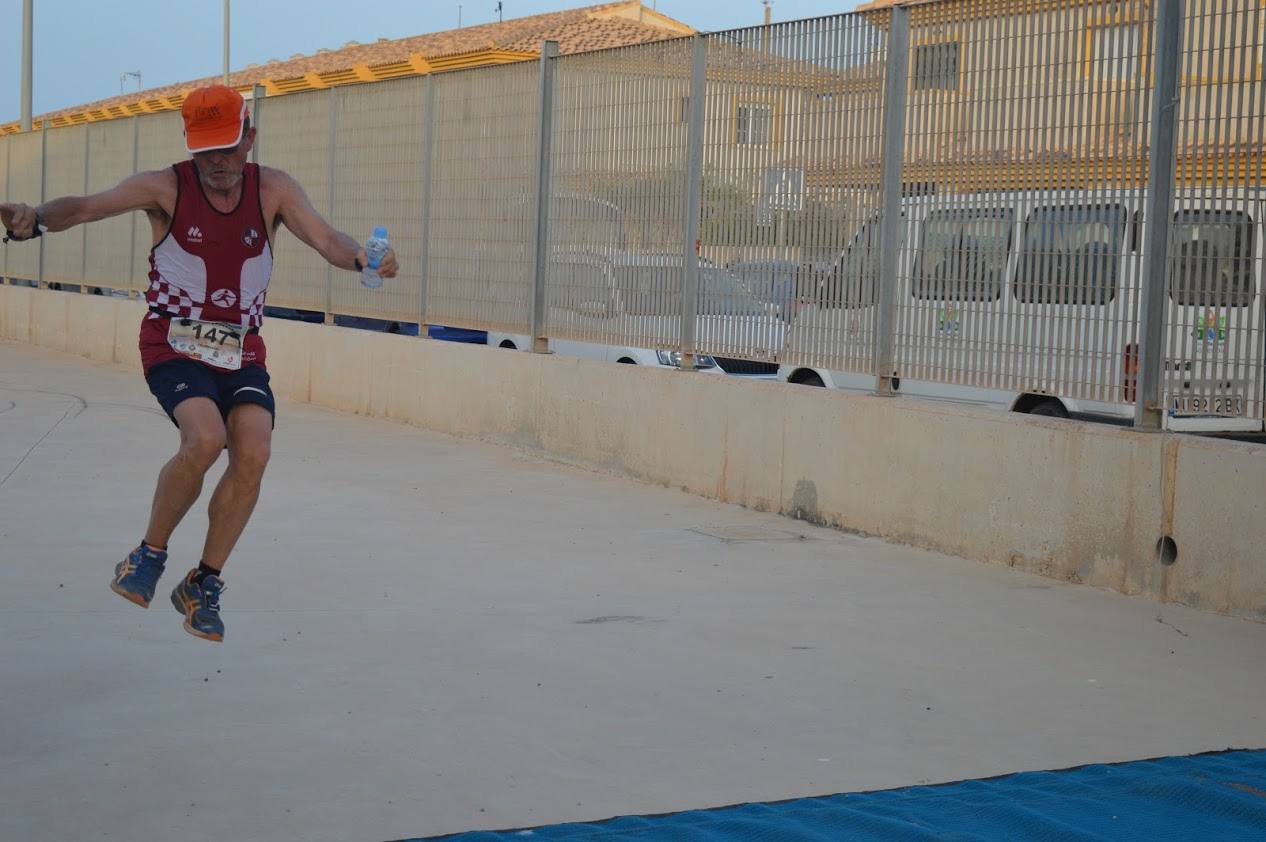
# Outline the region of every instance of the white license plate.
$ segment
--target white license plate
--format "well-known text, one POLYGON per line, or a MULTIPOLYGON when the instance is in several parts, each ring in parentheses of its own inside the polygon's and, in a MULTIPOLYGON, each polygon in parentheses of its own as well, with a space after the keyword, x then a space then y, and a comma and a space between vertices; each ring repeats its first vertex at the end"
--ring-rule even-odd
POLYGON ((1172 399, 1170 409, 1171 416, 1244 416, 1244 402, 1242 397, 1236 396, 1180 396, 1172 399))

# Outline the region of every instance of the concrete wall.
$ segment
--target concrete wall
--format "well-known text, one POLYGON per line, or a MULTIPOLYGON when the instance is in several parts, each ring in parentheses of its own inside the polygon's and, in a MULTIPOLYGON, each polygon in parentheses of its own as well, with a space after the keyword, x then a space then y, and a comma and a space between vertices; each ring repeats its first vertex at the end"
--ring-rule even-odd
MULTIPOLYGON (((282 397, 402 421, 442 432, 512 443, 566 460, 765 510, 1097 586, 1266 620, 1266 461, 1266 447, 942 405, 605 364, 270 319, 264 330, 275 391, 282 397), (1177 561, 1167 566, 1158 558, 1157 542, 1168 533, 1177 545, 1177 561)), ((137 302, 5 286, 0 287, 0 326, 4 337, 139 368, 135 334, 143 311, 137 302)))

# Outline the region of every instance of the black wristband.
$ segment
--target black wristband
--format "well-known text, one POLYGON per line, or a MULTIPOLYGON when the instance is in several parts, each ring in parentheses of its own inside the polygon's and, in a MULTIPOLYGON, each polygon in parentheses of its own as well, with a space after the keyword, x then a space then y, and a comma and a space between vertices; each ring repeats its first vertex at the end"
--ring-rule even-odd
POLYGON ((23 243, 35 238, 44 236, 44 218, 37 213, 35 216, 35 226, 34 233, 30 234, 30 237, 16 237, 14 233, 8 228, 4 228, 4 241, 0 241, 7 243, 11 241, 18 243, 23 243))
POLYGON ((354 258, 354 266, 356 272, 363 272, 364 268, 360 261, 358 256, 354 258))
POLYGON ((33 233, 27 237, 17 237, 12 230, 5 228, 5 236, 2 242, 7 243, 11 241, 16 242, 22 242, 40 237, 44 234, 44 224, 41 216, 37 213, 33 233))

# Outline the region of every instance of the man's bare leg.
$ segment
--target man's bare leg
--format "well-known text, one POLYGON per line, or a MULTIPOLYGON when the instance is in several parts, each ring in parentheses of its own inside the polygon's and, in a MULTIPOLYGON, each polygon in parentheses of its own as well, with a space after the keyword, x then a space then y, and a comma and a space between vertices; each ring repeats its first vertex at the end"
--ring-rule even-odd
POLYGON ((252 403, 232 407, 226 424, 229 464, 212 496, 209 507, 209 527, 200 564, 186 575, 172 593, 173 604, 185 617, 184 629, 189 633, 206 640, 219 641, 224 640, 224 625, 220 617, 219 597, 225 586, 220 572, 249 519, 258 498, 263 474, 270 455, 272 424, 272 415, 263 407, 252 403))
POLYGON ((210 501, 209 512, 210 523, 201 560, 202 564, 217 571, 221 570, 248 522, 259 496, 263 475, 270 456, 273 419, 268 410, 258 404, 239 404, 230 411, 227 424, 229 464, 210 501))
POLYGON ((224 448, 227 438, 226 427, 218 407, 211 399, 196 396, 178 404, 173 413, 180 430, 181 442, 177 453, 160 471, 145 539, 146 544, 156 549, 165 550, 172 533, 200 495, 205 474, 215 462, 224 448))
POLYGON ((178 452, 160 471, 152 506, 150 522, 142 546, 138 547, 116 566, 111 588, 122 597, 142 607, 148 607, 167 558, 166 547, 172 533, 200 494, 205 473, 218 458, 228 436, 218 405, 206 397, 194 397, 181 402, 173 412, 180 429, 181 442, 178 452))

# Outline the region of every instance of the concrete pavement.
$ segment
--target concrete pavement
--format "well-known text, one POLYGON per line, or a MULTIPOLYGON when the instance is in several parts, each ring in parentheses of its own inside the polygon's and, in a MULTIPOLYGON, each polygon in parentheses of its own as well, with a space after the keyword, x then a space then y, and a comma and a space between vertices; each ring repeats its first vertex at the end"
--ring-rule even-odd
POLYGON ((210 645, 185 634, 164 593, 198 556, 206 497, 173 540, 173 562, 152 608, 143 612, 107 590, 111 567, 141 538, 155 474, 175 445, 175 433, 136 372, 10 343, 0 345, 0 839, 381 840, 878 788, 1230 747, 1266 747, 1266 626, 1169 606, 845 534, 555 464, 513 450, 294 404, 283 404, 263 500, 226 573, 226 643, 210 645))

